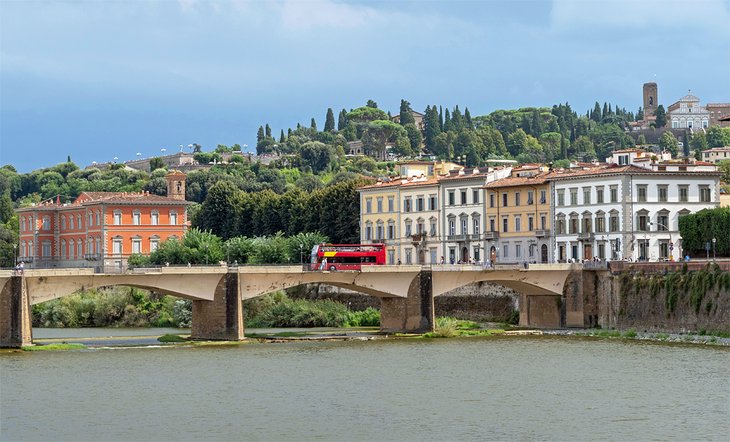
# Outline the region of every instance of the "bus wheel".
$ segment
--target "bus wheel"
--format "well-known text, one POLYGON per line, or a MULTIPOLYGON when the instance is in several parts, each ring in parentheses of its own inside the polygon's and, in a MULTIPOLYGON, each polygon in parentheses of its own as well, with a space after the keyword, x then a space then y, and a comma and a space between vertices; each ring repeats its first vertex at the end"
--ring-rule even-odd
POLYGON ((332 264, 329 268, 329 271, 335 271, 336 269, 337 268, 333 265, 332 264))

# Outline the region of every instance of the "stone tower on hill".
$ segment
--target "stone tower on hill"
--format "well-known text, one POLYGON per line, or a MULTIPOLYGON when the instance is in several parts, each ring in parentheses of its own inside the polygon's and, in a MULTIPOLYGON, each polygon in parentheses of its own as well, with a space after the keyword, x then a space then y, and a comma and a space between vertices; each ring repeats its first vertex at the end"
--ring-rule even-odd
POLYGON ((658 104, 658 89, 657 84, 653 82, 644 83, 643 88, 643 104, 644 120, 651 116, 655 116, 656 111, 658 104))

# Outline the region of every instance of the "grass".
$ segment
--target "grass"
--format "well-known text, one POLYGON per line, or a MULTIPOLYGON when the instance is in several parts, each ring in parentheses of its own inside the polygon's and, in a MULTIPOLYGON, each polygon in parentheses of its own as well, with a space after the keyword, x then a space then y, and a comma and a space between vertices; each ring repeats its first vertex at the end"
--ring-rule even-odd
POLYGON ((189 341, 188 340, 178 335, 172 334, 166 334, 162 336, 161 336, 157 339, 159 342, 166 343, 185 342, 189 341))
POLYGON ((83 344, 77 343, 54 343, 56 344, 36 345, 30 346, 26 346, 22 347, 22 350, 27 351, 54 351, 75 350, 84 349, 87 347, 83 344))

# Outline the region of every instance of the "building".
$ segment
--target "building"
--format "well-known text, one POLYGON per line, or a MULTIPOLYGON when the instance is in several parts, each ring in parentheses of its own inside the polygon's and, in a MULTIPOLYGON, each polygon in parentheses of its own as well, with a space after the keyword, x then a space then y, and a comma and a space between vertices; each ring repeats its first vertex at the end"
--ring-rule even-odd
MULTIPOLYGON (((424 119, 425 115, 419 112, 415 111, 412 110, 411 113, 414 119, 416 127, 421 131, 425 130, 424 129, 424 119)), ((400 123, 400 114, 397 114, 391 117, 391 121, 395 122, 396 123, 400 123)))
POLYGON ((650 82, 648 83, 644 83, 643 88, 643 109, 644 119, 646 120, 650 117, 655 117, 658 104, 658 85, 654 82, 650 82))
POLYGON ((709 112, 710 116, 710 121, 709 123, 710 127, 715 126, 726 127, 730 127, 730 103, 709 103, 705 106, 709 112))
POLYGON ((518 168, 514 169, 510 177, 488 183, 485 187, 485 199, 487 223, 485 230, 485 248, 488 252, 490 261, 494 263, 552 262, 552 244, 550 240, 552 223, 550 213, 550 187, 547 179, 549 175, 545 167, 537 168, 529 167, 524 170, 518 168))
POLYGON ((645 156, 635 150, 615 151, 607 164, 577 169, 554 171, 548 178, 553 199, 552 215, 555 220, 554 235, 555 260, 559 262, 597 258, 616 260, 675 260, 682 255, 678 221, 681 216, 707 208, 719 206, 719 173, 709 164, 673 163, 669 160, 641 161, 645 156))
POLYGON ((673 129, 681 128, 694 129, 708 129, 710 122, 710 114, 708 110, 700 105, 700 99, 691 94, 691 91, 687 95, 683 97, 678 101, 669 106, 667 110, 668 115, 667 120, 673 129))
POLYGON ((398 163, 400 176, 401 178, 410 177, 425 176, 431 178, 449 174, 452 171, 457 171, 463 169, 464 167, 456 163, 443 161, 417 161, 406 161, 398 163))
POLYGON ((713 163, 718 163, 725 160, 730 160, 730 146, 726 146, 724 147, 718 147, 709 149, 702 151, 702 157, 703 161, 713 163))
POLYGON ((153 195, 146 192, 82 192, 73 203, 60 204, 60 198, 17 210, 20 225, 19 260, 28 263, 30 268, 77 267, 93 267, 101 270, 113 268, 120 269, 126 268, 127 259, 132 254, 148 254, 155 250, 161 242, 171 238, 182 238, 187 228, 186 208, 189 203, 185 201, 185 175, 177 170, 167 174, 167 197, 153 195))

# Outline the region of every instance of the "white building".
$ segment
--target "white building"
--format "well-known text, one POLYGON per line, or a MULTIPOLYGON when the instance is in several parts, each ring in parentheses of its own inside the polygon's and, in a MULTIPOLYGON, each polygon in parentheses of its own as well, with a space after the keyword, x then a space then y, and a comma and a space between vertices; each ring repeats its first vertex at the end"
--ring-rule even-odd
POLYGON ((730 160, 730 146, 726 146, 724 147, 717 147, 702 151, 702 159, 707 162, 716 163, 726 160, 730 160))
POLYGON ((673 129, 681 128, 696 129, 708 129, 710 121, 710 112, 704 107, 700 105, 700 99, 690 93, 668 107, 668 119, 673 129))
POLYGON ((440 207, 439 202, 439 184, 437 179, 421 177, 406 180, 399 186, 401 206, 400 247, 399 258, 403 264, 438 264, 438 249, 441 239, 439 224, 440 207))
POLYGON ((670 163, 666 160, 653 162, 648 167, 641 154, 630 154, 630 158, 643 161, 624 163, 626 151, 615 151, 609 164, 577 170, 555 171, 550 178, 554 204, 552 208, 554 219, 555 257, 557 261, 590 259, 597 256, 602 259, 658 260, 663 259, 677 260, 682 255, 678 221, 681 216, 707 208, 719 206, 719 173, 713 170, 705 170, 706 165, 700 164, 694 169, 691 164, 670 163))

